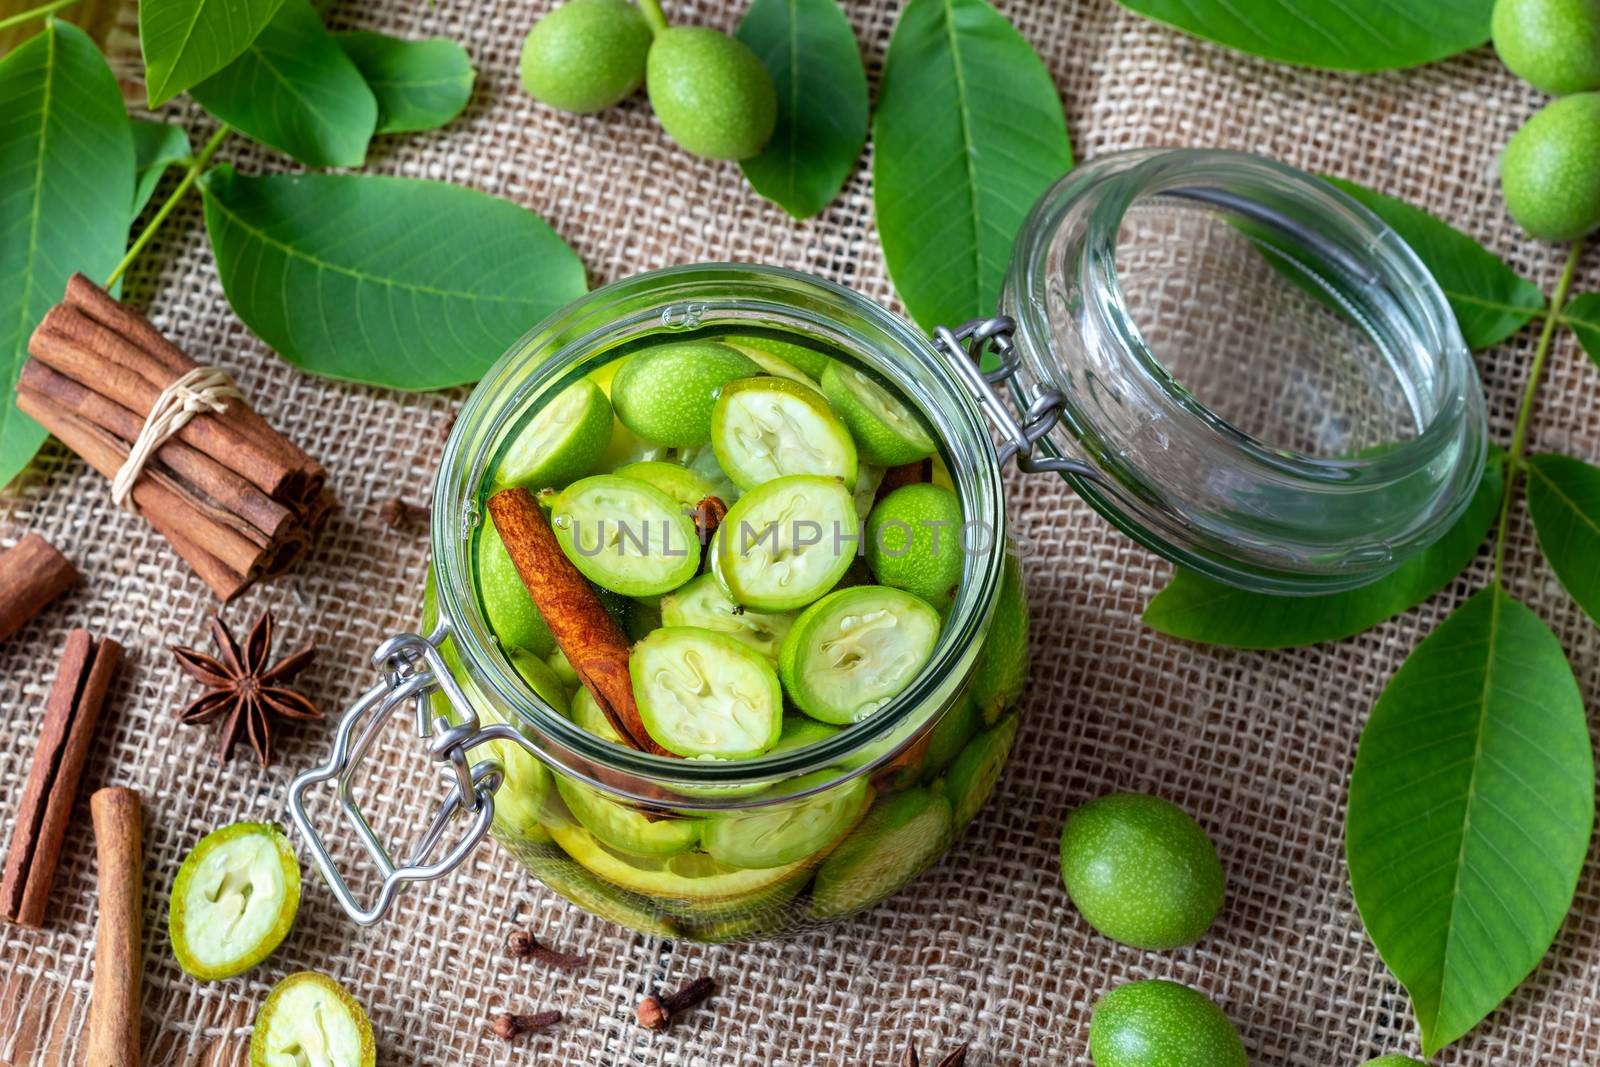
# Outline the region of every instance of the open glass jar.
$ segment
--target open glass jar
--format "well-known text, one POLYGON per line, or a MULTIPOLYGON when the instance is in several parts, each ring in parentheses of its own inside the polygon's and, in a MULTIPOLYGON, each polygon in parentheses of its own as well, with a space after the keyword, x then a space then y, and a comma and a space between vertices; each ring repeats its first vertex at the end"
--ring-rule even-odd
POLYGON ((358 923, 377 922, 404 884, 444 875, 490 832, 544 883, 590 911, 641 931, 717 942, 780 936, 856 913, 895 893, 940 857, 983 805, 1011 751, 1029 646, 1020 562, 1008 551, 1000 467, 1059 472, 1118 526, 1164 555, 1245 588, 1288 593, 1330 592, 1377 579, 1438 537, 1467 505, 1485 450, 1481 390, 1445 299, 1416 258, 1376 217, 1325 184, 1275 163, 1230 152, 1124 153, 1078 169, 1044 195, 1016 243, 1000 315, 929 337, 852 291, 786 270, 729 264, 674 268, 616 282, 568 306, 512 348, 474 391, 453 428, 434 488, 431 581, 422 634, 393 637, 376 654, 385 675, 340 721, 330 761, 293 782, 290 811, 330 886, 358 923), (956 581, 885 611, 888 567, 843 564, 874 535, 854 530, 822 585, 794 604, 751 590, 782 570, 771 556, 741 575, 724 541, 684 562, 668 588, 607 581, 571 529, 580 484, 669 508, 677 484, 715 485, 747 502, 792 479, 782 465, 754 478, 730 445, 665 444, 608 421, 609 440, 543 498, 571 564, 617 592, 610 614, 631 640, 632 690, 652 709, 650 685, 681 668, 712 689, 698 658, 720 641, 749 677, 773 679, 761 715, 730 716, 689 747, 664 711, 644 722, 677 756, 631 748, 593 681, 535 635, 510 638, 492 580, 485 503, 529 453, 572 437, 548 428, 571 397, 618 390, 619 365, 681 341, 732 347, 757 365, 716 387, 719 408, 742 390, 804 404, 770 426, 745 425, 747 439, 777 434, 826 465, 829 435, 811 409, 850 427, 850 463, 802 475, 839 499, 839 515, 866 520, 884 499, 869 461, 892 453, 852 411, 862 394, 926 435, 933 454, 921 474, 959 502, 956 581), (356 772, 385 719, 407 707, 447 781, 447 798, 407 859, 396 863, 355 803, 356 772), (846 648, 850 666, 874 649, 840 636, 866 618, 894 632, 885 649, 912 664, 881 701, 854 692, 860 673, 828 698, 797 665, 822 648, 846 648), (382 881, 373 904, 362 905, 325 848, 306 803, 311 788, 329 783, 382 881), (728 733, 750 733, 734 758, 707 758, 728 733), (840 393, 841 374, 868 384, 840 393))

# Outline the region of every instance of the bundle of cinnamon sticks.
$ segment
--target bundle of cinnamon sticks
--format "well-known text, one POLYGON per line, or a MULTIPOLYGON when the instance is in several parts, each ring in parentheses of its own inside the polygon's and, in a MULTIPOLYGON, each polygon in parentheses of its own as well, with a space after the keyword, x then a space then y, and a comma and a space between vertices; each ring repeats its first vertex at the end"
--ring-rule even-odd
MULTIPOLYGON (((323 468, 264 421, 240 398, 231 398, 222 414, 200 413, 156 450, 131 490, 132 503, 223 601, 230 600, 258 579, 285 571, 310 546, 334 505, 323 468)), ((64 301, 48 312, 32 336, 17 387, 17 404, 109 480, 116 476, 163 390, 198 365, 135 311, 121 304, 82 275, 71 277, 64 301)))

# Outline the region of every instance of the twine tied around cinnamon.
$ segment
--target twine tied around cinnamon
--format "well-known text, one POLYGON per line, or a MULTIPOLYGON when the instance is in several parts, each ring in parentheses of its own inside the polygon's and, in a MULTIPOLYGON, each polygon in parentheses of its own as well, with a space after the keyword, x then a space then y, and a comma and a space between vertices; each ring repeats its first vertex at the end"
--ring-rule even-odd
POLYGON ((196 415, 208 412, 219 415, 228 409, 224 400, 243 396, 226 373, 216 366, 202 365, 189 370, 164 388, 156 399, 125 461, 114 477, 111 488, 113 500, 118 507, 129 507, 130 494, 145 465, 158 449, 196 415))

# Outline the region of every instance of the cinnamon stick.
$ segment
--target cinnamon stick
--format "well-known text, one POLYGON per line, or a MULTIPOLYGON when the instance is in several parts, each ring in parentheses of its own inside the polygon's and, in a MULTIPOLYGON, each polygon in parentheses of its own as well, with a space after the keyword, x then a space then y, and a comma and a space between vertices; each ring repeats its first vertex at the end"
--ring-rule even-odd
POLYGON ((24 789, 0 887, 0 919, 26 926, 41 926, 82 770, 107 689, 120 658, 121 646, 109 639, 97 639, 84 629, 71 632, 45 709, 38 746, 24 789))
MULTIPOLYGON (((281 573, 306 552, 333 507, 324 469, 276 432, 239 397, 229 397, 222 412, 202 411, 156 445, 131 485, 130 500, 223 601, 230 600, 260 577, 281 573)), ((79 274, 72 276, 64 300, 45 315, 29 341, 30 357, 19 374, 16 403, 109 479, 116 478, 166 390, 198 365, 133 309, 129 309, 79 274)))
MULTIPOLYGON (((170 476, 149 467, 132 488, 131 498, 138 509, 167 536, 167 526, 183 530, 188 539, 201 545, 239 575, 250 575, 269 540, 265 535, 191 493, 170 476)), ((20 388, 16 396, 17 406, 45 426, 66 445, 108 479, 113 479, 127 456, 127 450, 117 438, 69 412, 43 394, 20 388)))
POLYGON ((79 576, 75 567, 52 545, 37 533, 28 533, 12 548, 0 554, 0 642, 10 637, 55 597, 76 581, 79 576))
POLYGON ((97 847, 99 904, 91 1001, 87 1067, 137 1067, 140 1061, 140 992, 142 965, 142 817, 139 794, 122 786, 97 790, 89 801, 97 847))
MULTIPOLYGON (((327 479, 321 466, 276 431, 246 403, 231 403, 226 414, 201 416, 185 427, 199 437, 213 437, 212 445, 190 441, 210 456, 225 452, 238 462, 238 472, 277 498, 304 504, 316 499, 327 479)), ((158 390, 198 365, 134 309, 125 306, 81 274, 73 274, 66 287, 64 306, 126 344, 113 346, 112 355, 158 390)), ((147 403, 133 410, 148 411, 147 403)))
MULTIPOLYGON (((189 484, 219 506, 228 510, 269 538, 280 537, 296 519, 294 512, 234 471, 184 441, 174 439, 158 450, 149 469, 167 468, 173 477, 189 484)), ((125 443, 135 441, 142 429, 144 419, 37 360, 28 360, 19 375, 18 390, 37 393, 86 422, 105 429, 125 443)), ((119 449, 125 459, 126 447, 119 449)))
POLYGON ((614 729, 637 749, 658 754, 670 754, 652 739, 644 726, 635 703, 628 666, 630 644, 586 580, 563 552, 541 508, 529 490, 519 488, 497 491, 487 502, 491 518, 518 572, 563 653, 614 729))

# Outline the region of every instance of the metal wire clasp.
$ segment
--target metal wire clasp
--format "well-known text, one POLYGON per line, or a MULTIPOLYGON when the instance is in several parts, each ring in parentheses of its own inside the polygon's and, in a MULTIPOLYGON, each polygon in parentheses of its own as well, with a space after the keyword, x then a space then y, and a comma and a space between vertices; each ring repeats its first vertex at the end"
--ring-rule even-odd
POLYGON ((1006 315, 972 320, 956 328, 936 327, 933 334, 934 344, 948 356, 956 372, 978 400, 981 408, 1002 437, 997 456, 1001 465, 1014 458, 1019 469, 1028 473, 1053 472, 1081 477, 1094 482, 1103 481, 1095 469, 1082 461, 1066 458, 1034 455, 1035 444, 1055 427, 1063 414, 1064 398, 1056 388, 1038 381, 1030 386, 1019 378, 1020 364, 1014 343, 1015 321, 1006 315), (980 365, 988 353, 996 358, 996 369, 984 372, 980 365), (1010 400, 996 387, 1003 387, 1010 400))
POLYGON ((289 813, 328 885, 346 912, 361 926, 378 922, 406 883, 435 880, 459 866, 486 835, 493 821, 494 795, 505 777, 499 761, 492 759, 468 760, 468 750, 497 739, 525 743, 519 732, 504 724, 483 725, 438 648, 450 631, 443 622, 431 635, 399 634, 382 643, 373 658, 385 677, 349 707, 337 726, 329 761, 296 777, 289 788, 289 813), (449 792, 405 862, 397 865, 372 829, 354 797, 353 782, 357 768, 393 711, 409 702, 414 710, 416 735, 425 740, 432 761, 443 764, 449 792), (338 806, 383 878, 375 903, 364 909, 340 872, 308 813, 304 796, 313 785, 336 782, 338 806), (451 820, 460 811, 474 816, 466 835, 441 858, 430 862, 451 820), (433 715, 429 696, 442 691, 454 716, 433 715))

